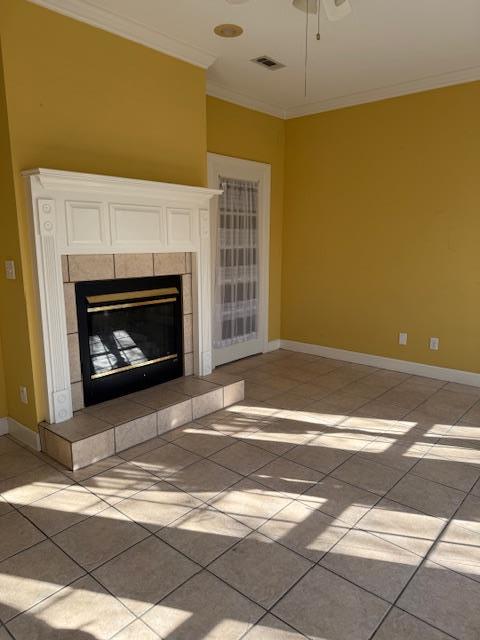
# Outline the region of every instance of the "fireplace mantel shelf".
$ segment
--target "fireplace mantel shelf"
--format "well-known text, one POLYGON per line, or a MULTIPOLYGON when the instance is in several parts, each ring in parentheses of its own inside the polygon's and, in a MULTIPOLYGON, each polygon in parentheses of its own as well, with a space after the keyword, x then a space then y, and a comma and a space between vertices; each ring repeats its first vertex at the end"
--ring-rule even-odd
POLYGON ((39 295, 41 311, 46 383, 48 395, 48 422, 52 424, 69 420, 73 415, 70 382, 64 294, 61 261, 62 256, 80 254, 165 253, 188 252, 192 254, 192 273, 194 360, 194 374, 204 376, 212 372, 210 229, 210 201, 222 192, 217 190, 136 179, 39 168, 23 172, 29 195, 34 232, 39 295))

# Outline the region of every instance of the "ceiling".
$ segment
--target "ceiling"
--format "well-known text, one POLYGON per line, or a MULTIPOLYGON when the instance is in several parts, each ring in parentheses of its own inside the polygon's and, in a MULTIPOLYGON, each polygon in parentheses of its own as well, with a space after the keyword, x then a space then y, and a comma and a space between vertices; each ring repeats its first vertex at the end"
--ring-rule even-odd
POLYGON ((310 19, 307 97, 304 96, 305 34, 305 14, 292 6, 291 0, 247 0, 237 5, 224 0, 32 0, 37 3, 206 68, 209 94, 282 117, 288 118, 448 85, 480 79, 480 0, 350 0, 353 12, 341 21, 328 22, 322 9, 320 43, 315 38, 317 26, 315 17, 310 19), (236 39, 219 38, 212 31, 219 23, 235 23, 243 26, 244 34, 236 39), (252 63, 251 58, 267 55, 286 65, 283 69, 270 71, 252 63))

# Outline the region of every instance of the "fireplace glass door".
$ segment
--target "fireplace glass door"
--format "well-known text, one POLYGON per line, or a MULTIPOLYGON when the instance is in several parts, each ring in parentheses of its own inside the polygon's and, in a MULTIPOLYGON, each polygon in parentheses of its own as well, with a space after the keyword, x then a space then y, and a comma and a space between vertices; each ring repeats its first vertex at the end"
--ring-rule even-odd
POLYGON ((182 343, 181 280, 176 277, 159 278, 129 279, 83 283, 76 284, 80 347, 85 400, 86 405, 122 395, 182 375, 182 343))

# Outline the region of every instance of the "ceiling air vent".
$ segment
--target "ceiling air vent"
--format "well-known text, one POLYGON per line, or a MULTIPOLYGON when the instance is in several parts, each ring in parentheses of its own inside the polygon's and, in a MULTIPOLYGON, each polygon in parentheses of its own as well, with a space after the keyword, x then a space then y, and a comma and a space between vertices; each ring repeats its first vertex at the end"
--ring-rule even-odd
POLYGON ((267 56, 262 56, 252 59, 251 61, 269 70, 275 70, 286 67, 285 65, 278 62, 271 58, 267 56))

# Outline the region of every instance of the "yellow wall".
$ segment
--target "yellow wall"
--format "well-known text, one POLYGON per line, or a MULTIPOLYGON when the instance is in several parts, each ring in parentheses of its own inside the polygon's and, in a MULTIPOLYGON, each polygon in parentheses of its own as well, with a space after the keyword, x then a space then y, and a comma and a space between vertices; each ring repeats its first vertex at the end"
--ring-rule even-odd
POLYGON ((477 82, 287 121, 286 132, 286 194, 283 247, 282 338, 480 372, 480 329, 480 86, 477 82), (439 336, 441 349, 436 353, 428 349, 429 336, 439 336), (409 332, 408 347, 398 346, 398 331, 409 332))
POLYGON ((285 124, 283 120, 248 109, 211 97, 207 97, 207 145, 210 152, 271 164, 271 177, 272 183, 271 200, 270 261, 269 340, 280 339, 281 295, 282 228, 283 222, 284 171, 285 151, 285 124))
POLYGON ((10 228, 7 252, 18 260, 19 279, 10 288, 8 296, 15 304, 4 313, 4 360, 9 373, 7 383, 10 415, 33 428, 45 414, 45 402, 39 316, 34 294, 32 259, 29 237, 29 222, 20 171, 38 166, 199 185, 204 185, 206 180, 206 129, 205 72, 201 69, 21 0, 2 0, 0 7, 0 35, 2 43, 13 174, 18 205, 18 218, 12 209, 2 208, 2 232, 4 224, 10 228), (27 384, 30 398, 29 407, 18 402, 18 384, 27 384))
POLYGON ((2 351, 0 346, 0 418, 7 416, 7 402, 5 384, 5 372, 4 368, 2 351))
MULTIPOLYGON (((16 211, 16 205, 10 143, 10 135, 5 98, 2 68, 2 58, 0 50, 0 218, 0 333, 2 340, 3 363, 0 367, 5 372, 4 379, 5 385, 0 383, 3 389, 0 393, 5 399, 5 409, 7 405, 10 415, 24 424, 31 422, 32 416, 31 408, 19 403, 19 385, 25 385, 31 390, 33 382, 24 291, 21 265, 20 248, 16 211), (17 268, 17 280, 9 280, 5 279, 4 260, 14 260, 17 268)), ((6 414, 0 411, 0 417, 6 414)))

